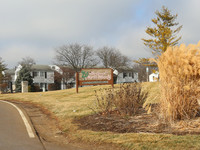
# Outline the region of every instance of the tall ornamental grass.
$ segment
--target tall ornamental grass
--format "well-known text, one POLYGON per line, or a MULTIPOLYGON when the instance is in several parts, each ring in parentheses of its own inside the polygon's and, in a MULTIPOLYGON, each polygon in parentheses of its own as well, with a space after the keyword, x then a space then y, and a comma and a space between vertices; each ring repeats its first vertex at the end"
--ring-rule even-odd
POLYGON ((187 46, 187 47, 183 44, 178 47, 169 47, 166 52, 165 52, 157 59, 157 63, 159 68, 161 88, 161 112, 162 116, 168 121, 170 121, 194 118, 198 113, 199 109, 198 99, 200 99, 200 42, 196 45, 191 45, 187 46))

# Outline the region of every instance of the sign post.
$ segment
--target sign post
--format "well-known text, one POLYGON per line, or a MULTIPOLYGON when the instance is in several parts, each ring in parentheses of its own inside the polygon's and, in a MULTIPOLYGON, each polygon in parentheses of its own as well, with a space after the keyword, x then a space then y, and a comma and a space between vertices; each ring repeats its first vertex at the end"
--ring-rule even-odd
POLYGON ((78 93, 79 80, 78 78, 79 78, 78 75, 79 77, 79 73, 77 71, 76 73, 76 93, 78 93))
POLYGON ((81 71, 76 73, 76 91, 78 94, 78 89, 79 85, 107 85, 109 84, 113 86, 111 87, 114 87, 113 78, 113 70, 110 68, 104 68, 98 69, 100 68, 95 68, 93 69, 81 69, 81 71))

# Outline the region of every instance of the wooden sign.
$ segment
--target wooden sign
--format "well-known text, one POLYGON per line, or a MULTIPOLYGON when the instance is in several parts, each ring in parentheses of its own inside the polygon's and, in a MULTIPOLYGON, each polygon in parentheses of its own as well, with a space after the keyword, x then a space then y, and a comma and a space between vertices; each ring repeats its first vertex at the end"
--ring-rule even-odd
POLYGON ((96 69, 96 68, 94 69, 81 69, 81 71, 76 73, 76 90, 78 94, 78 86, 81 85, 79 86, 86 85, 102 85, 111 84, 113 88, 114 84, 113 86, 113 70, 109 68, 104 68, 98 69, 100 68, 96 69))

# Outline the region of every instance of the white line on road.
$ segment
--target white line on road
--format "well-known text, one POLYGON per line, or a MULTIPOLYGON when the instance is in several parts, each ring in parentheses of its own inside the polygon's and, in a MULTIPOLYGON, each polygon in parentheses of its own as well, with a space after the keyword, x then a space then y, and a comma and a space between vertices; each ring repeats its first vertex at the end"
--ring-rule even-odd
POLYGON ((23 112, 15 105, 9 102, 5 101, 1 101, 3 100, 0 101, 11 105, 16 108, 21 116, 24 123, 26 127, 26 129, 30 138, 35 138, 35 136, 31 127, 23 112))

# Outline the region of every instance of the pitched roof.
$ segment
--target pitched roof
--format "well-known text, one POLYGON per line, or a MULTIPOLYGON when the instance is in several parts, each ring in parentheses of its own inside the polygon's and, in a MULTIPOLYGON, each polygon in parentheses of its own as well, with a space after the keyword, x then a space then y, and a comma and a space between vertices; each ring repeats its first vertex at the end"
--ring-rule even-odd
POLYGON ((4 71, 6 74, 13 75, 15 74, 15 69, 8 69, 4 71))
POLYGON ((31 68, 32 71, 53 71, 53 69, 48 65, 32 65, 31 68))

